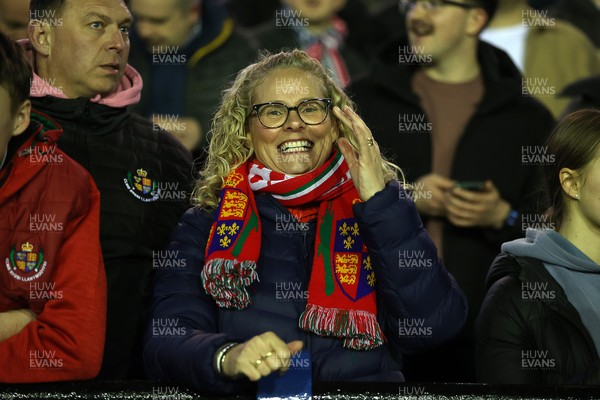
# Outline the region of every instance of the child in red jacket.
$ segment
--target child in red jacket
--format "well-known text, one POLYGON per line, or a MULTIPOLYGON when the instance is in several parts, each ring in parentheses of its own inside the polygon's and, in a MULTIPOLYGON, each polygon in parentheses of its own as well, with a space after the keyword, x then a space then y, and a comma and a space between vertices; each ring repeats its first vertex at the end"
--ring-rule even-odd
POLYGON ((99 193, 92 179, 84 169, 58 149, 55 144, 61 132, 57 125, 43 115, 38 117, 44 124, 30 123, 31 104, 28 98, 32 75, 30 67, 19 47, 0 32, 0 366, 0 382, 36 382, 87 379, 97 376, 102 360, 106 323, 106 280, 99 239, 99 193))

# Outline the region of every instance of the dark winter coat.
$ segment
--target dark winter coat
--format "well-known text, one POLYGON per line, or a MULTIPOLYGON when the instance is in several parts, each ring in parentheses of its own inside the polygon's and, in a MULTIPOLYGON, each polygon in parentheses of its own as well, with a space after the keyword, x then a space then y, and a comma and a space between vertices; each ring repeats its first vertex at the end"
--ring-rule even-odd
POLYGON ((48 96, 32 98, 33 108, 50 116, 60 124, 64 131, 58 143, 59 148, 84 167, 92 176, 101 194, 100 219, 100 236, 107 277, 108 296, 107 315, 107 332, 103 364, 100 377, 118 379, 142 377, 141 354, 145 305, 149 295, 154 260, 167 243, 168 235, 189 205, 188 197, 191 179, 191 157, 188 151, 170 134, 153 126, 151 122, 126 110, 92 102, 85 98, 67 99, 48 96))
POLYGON ((297 283, 296 291, 301 294, 307 290, 315 247, 316 219, 308 223, 308 229, 289 231, 278 230, 277 221, 293 219, 288 210, 269 194, 256 195, 256 202, 262 226, 262 243, 257 270, 260 282, 253 283, 249 289, 253 303, 244 311, 220 309, 202 287, 201 275, 205 250, 213 215, 198 209, 188 210, 173 234, 168 249, 177 260, 172 267, 157 273, 152 313, 146 333, 144 354, 146 369, 152 379, 173 379, 200 390, 227 393, 253 390, 248 380, 231 381, 220 377, 213 367, 213 358, 217 349, 226 342, 242 342, 268 331, 275 332, 283 341, 302 340, 312 357, 313 381, 403 381, 401 352, 420 349, 441 343, 452 337, 461 329, 467 312, 465 299, 452 276, 448 274, 436 255, 436 249, 423 227, 413 202, 397 184, 391 184, 364 203, 355 204, 353 210, 365 244, 369 250, 377 280, 378 321, 387 338, 387 344, 370 351, 355 351, 344 349, 340 339, 318 336, 298 328, 299 317, 306 305, 306 296, 295 296, 294 300, 285 300, 278 293, 291 291, 289 287, 282 289, 281 284, 297 283), (399 261, 399 251, 420 251, 422 260, 431 260, 426 267, 404 268, 399 261), (180 330, 167 338, 152 328, 171 320, 180 330), (419 321, 427 331, 411 337, 406 336, 408 321, 419 321))
POLYGON ((477 368, 479 381, 497 384, 600 385, 600 361, 593 339, 583 324, 577 311, 569 301, 564 291, 539 260, 527 257, 517 257, 503 252, 495 260, 490 270, 486 286, 489 290, 477 321, 477 368))

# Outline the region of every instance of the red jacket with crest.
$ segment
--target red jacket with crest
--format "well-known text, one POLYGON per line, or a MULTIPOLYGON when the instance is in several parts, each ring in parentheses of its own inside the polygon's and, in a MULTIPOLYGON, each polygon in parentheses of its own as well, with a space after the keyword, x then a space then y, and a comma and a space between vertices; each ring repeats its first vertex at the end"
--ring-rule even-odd
POLYGON ((101 363, 106 329, 106 280, 99 239, 99 193, 92 179, 84 169, 55 146, 61 132, 52 121, 44 118, 44 127, 35 122, 21 135, 11 139, 5 164, 0 171, 0 313, 20 309, 29 309, 35 312, 36 320, 27 324, 19 333, 0 342, 0 382, 34 382, 87 379, 97 376, 101 363))

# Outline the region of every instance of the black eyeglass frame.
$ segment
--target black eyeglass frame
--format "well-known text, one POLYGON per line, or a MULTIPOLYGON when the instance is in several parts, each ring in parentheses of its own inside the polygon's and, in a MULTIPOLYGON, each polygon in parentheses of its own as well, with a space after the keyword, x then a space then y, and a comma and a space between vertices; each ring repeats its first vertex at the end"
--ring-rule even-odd
POLYGON ((329 115, 329 111, 332 105, 332 100, 329 98, 312 98, 303 100, 293 107, 289 107, 281 102, 269 102, 257 104, 251 106, 251 112, 249 116, 253 113, 256 113, 257 118, 264 127, 268 129, 275 129, 280 127, 284 125, 287 121, 289 117, 291 111, 296 111, 299 117, 305 124, 310 125, 317 125, 321 124, 326 120, 329 115), (267 105, 279 105, 285 107, 287 110, 287 115, 283 122, 280 125, 272 127, 265 125, 259 116, 259 109, 267 105), (297 111, 302 104, 311 101, 322 101, 326 104, 325 111, 325 116, 321 122, 317 123, 308 123, 303 119, 301 113, 297 111))
MULTIPOLYGON (((456 6, 467 9, 483 7, 479 4, 467 3, 463 3, 451 0, 437 0, 441 3, 440 6, 447 5, 451 5, 456 6)), ((399 4, 401 9, 407 11, 416 6, 419 1, 415 0, 414 3, 409 0, 400 0, 399 4)), ((429 10, 432 9, 437 9, 438 7, 425 8, 429 10)), ((430 0, 426 0, 430 2, 430 0)))

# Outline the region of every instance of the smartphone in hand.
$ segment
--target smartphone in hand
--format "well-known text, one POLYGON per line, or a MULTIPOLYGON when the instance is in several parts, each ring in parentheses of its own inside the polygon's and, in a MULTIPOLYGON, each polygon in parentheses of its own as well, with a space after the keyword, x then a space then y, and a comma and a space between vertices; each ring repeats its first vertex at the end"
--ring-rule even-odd
POLYGON ((485 186, 485 182, 483 181, 463 181, 461 182, 457 182, 454 186, 465 190, 474 191, 483 191, 485 186))

